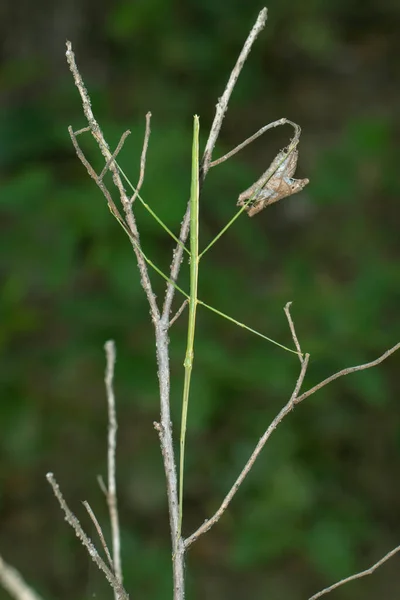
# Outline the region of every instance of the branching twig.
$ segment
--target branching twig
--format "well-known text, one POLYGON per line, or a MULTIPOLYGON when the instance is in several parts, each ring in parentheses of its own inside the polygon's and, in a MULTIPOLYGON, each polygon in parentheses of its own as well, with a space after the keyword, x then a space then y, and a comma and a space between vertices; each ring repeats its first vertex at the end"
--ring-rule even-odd
POLYGON ((65 515, 65 519, 71 526, 74 530, 76 535, 81 541, 86 548, 90 556, 104 574, 112 587, 116 593, 119 600, 129 600, 129 597, 123 587, 114 574, 108 567, 97 551, 93 543, 83 530, 78 520, 69 508, 52 473, 48 473, 46 477, 52 487, 54 493, 65 515))
POLYGON ((68 129, 74 148, 79 159, 87 170, 90 176, 96 183, 105 197, 110 210, 113 215, 125 230, 130 238, 131 235, 123 218, 115 204, 110 194, 101 177, 97 176, 97 175, 90 163, 86 158, 76 138, 76 136, 81 132, 74 132, 72 127, 70 125, 68 129))
POLYGON ((382 362, 397 350, 400 349, 400 343, 387 351, 379 358, 369 363, 344 369, 326 379, 301 395, 298 395, 308 365, 309 355, 307 354, 303 357, 301 372, 295 389, 290 400, 275 418, 257 445, 252 455, 233 486, 225 498, 220 507, 212 517, 203 523, 190 537, 185 540, 185 547, 189 547, 200 536, 205 533, 217 522, 224 512, 247 474, 253 465, 255 460, 271 434, 277 426, 293 407, 332 381, 342 376, 376 366, 382 362))
POLYGON ((121 201, 125 214, 125 219, 121 223, 126 223, 135 242, 133 246, 137 261, 140 273, 142 286, 146 294, 150 307, 152 318, 154 325, 159 318, 159 311, 149 276, 146 262, 141 252, 139 232, 138 231, 135 218, 132 211, 132 206, 125 190, 118 168, 113 160, 109 161, 112 156, 109 146, 104 137, 100 127, 95 118, 91 106, 90 98, 78 69, 72 49, 71 43, 67 41, 66 58, 73 76, 75 84, 80 94, 84 113, 88 122, 91 132, 97 142, 100 149, 112 174, 114 183, 119 192, 121 201))
POLYGON ((395 548, 389 552, 377 562, 369 568, 363 571, 343 579, 332 585, 322 590, 308 599, 310 600, 316 600, 322 596, 347 583, 354 580, 370 575, 383 564, 397 553, 400 551, 400 545, 395 548))
POLYGON ((6 563, 0 555, 0 583, 5 590, 16 600, 43 600, 24 580, 17 570, 6 563))
POLYGON ((87 501, 83 501, 83 504, 89 515, 95 527, 107 558, 109 565, 114 572, 114 567, 111 555, 110 553, 100 525, 92 509, 87 501))
POLYGON ((260 439, 243 469, 217 511, 210 519, 205 521, 192 535, 185 540, 185 547, 187 548, 203 534, 210 530, 212 526, 216 524, 225 511, 247 475, 250 471, 272 433, 283 419, 292 409, 304 379, 310 355, 306 354, 302 362, 300 374, 297 380, 296 385, 290 399, 274 419, 260 439))
POLYGON ((346 368, 329 377, 318 384, 295 399, 295 404, 299 403, 333 381, 341 377, 355 372, 360 371, 371 368, 378 365, 386 359, 395 352, 400 349, 400 342, 393 347, 387 351, 377 359, 368 363, 352 367, 346 368))
MULTIPOLYGON (((230 98, 238 78, 246 60, 257 37, 264 27, 267 19, 267 9, 263 8, 260 12, 257 19, 246 40, 236 63, 231 73, 224 91, 216 106, 216 111, 204 152, 201 163, 199 184, 201 189, 209 169, 213 151, 221 128, 223 119, 227 110, 230 98)), ((183 255, 183 247, 178 245, 175 250, 170 272, 172 281, 176 282, 178 276, 183 255)), ((174 287, 170 283, 167 288, 162 314, 166 321, 169 320, 169 316, 174 295, 174 287)), ((189 203, 182 223, 179 237, 181 244, 185 245, 189 232, 190 212, 189 203)))
POLYGON ((109 510, 112 538, 113 557, 114 573, 120 583, 123 584, 123 579, 121 563, 121 555, 120 532, 118 509, 116 487, 116 446, 117 424, 113 383, 116 355, 115 344, 113 340, 108 340, 105 345, 106 359, 105 386, 106 386, 108 410, 108 484, 106 496, 109 510))
POLYGON ((267 9, 263 8, 260 12, 256 21, 244 45, 230 76, 224 92, 217 104, 215 116, 206 145, 202 161, 201 169, 203 181, 209 169, 213 151, 219 135, 224 117, 227 110, 229 101, 232 93, 245 62, 256 39, 266 24, 267 16, 267 9))
POLYGON ((140 170, 139 179, 134 193, 130 200, 131 206, 139 194, 141 188, 143 184, 145 171, 146 162, 146 158, 149 141, 150 135, 150 128, 151 112, 146 113, 146 126, 144 139, 140 163, 140 170))

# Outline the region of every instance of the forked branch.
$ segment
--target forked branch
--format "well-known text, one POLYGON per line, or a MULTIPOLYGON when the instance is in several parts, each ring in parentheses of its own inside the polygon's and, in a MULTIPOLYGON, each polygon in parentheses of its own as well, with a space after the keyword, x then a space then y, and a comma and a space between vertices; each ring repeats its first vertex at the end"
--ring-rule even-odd
POLYGON ((293 321, 290 314, 290 302, 285 307, 285 313, 287 317, 294 342, 298 351, 301 364, 301 370, 294 390, 290 399, 273 420, 257 444, 254 450, 242 471, 218 509, 212 517, 204 522, 196 531, 185 540, 185 547, 188 548, 202 535, 211 529, 212 526, 216 524, 228 507, 233 498, 261 452, 272 433, 290 411, 299 403, 329 383, 342 376, 378 365, 400 348, 400 343, 387 351, 380 357, 372 362, 357 366, 344 369, 333 375, 299 396, 300 389, 304 379, 308 365, 309 355, 307 354, 302 358, 300 346, 295 329, 293 321))
POLYGON ((343 579, 313 595, 309 600, 315 600, 345 584, 350 582, 364 577, 371 574, 387 561, 400 551, 400 545, 395 548, 389 552, 383 557, 369 568, 365 570, 343 579))
MULTIPOLYGON (((223 120, 228 108, 229 101, 242 69, 255 41, 265 26, 267 18, 267 9, 263 8, 260 12, 255 23, 248 36, 245 42, 234 67, 232 70, 224 91, 216 106, 216 110, 214 118, 206 144, 201 163, 200 169, 199 180, 200 192, 205 179, 209 170, 213 152, 221 129, 223 120)), ((181 227, 179 239, 181 244, 176 247, 174 254, 170 272, 172 281, 176 282, 178 276, 183 255, 183 250, 182 246, 186 241, 189 233, 190 213, 189 201, 187 208, 181 227)), ((162 314, 166 322, 168 322, 175 290, 173 284, 168 284, 162 314)))
POLYGON ((65 519, 70 525, 74 529, 75 533, 78 538, 86 548, 90 556, 104 574, 107 579, 114 590, 118 600, 129 600, 129 596, 115 575, 115 574, 106 564, 99 554, 91 539, 85 533, 78 519, 72 512, 68 506, 54 477, 53 473, 48 473, 46 477, 51 486, 56 497, 65 515, 65 519))
POLYGON ((217 511, 210 519, 205 521, 194 533, 185 540, 185 547, 188 548, 202 535, 212 528, 216 524, 228 507, 233 498, 246 477, 249 473, 264 447, 269 438, 278 425, 291 410, 293 410, 295 399, 298 394, 302 384, 308 367, 309 355, 306 353, 301 365, 301 370, 293 392, 288 402, 281 410, 271 423, 259 441, 243 469, 217 511))

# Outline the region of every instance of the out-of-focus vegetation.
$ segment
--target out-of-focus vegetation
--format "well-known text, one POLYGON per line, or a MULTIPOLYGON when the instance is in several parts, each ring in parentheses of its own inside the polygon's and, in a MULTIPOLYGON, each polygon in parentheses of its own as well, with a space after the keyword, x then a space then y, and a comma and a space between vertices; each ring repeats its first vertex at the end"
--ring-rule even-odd
MULTIPOLYGON (((0 550, 46 598, 109 598, 110 591, 64 521, 43 475, 54 470, 66 497, 88 531, 96 537, 80 503, 87 499, 104 525, 107 521, 105 502, 96 480, 106 465, 106 412, 103 379, 105 339, 115 338, 118 351, 116 378, 119 420, 118 480, 126 586, 133 598, 164 599, 171 597, 170 550, 163 470, 152 422, 159 417, 153 333, 131 246, 73 152, 66 126, 85 126, 79 99, 64 58, 66 37, 71 40, 92 98, 94 111, 111 145, 115 146, 123 129, 132 129, 119 161, 133 181, 137 178, 146 111, 154 113, 143 196, 170 228, 177 232, 189 192, 192 114, 200 114, 203 141, 220 95, 243 42, 261 6, 254 2, 136 0, 61 2, 5 2, 1 8, 0 28, 2 41, 0 135, 1 190, 0 419, 0 550)), ((300 3, 270 0, 268 25, 252 52, 234 94, 217 149, 221 154, 268 122, 286 116, 303 127, 298 174, 311 180, 305 191, 271 207, 252 220, 243 215, 202 262, 199 295, 209 303, 282 342, 292 343, 282 308, 289 299, 303 349, 312 354, 306 387, 341 368, 371 360, 400 339, 400 319, 398 119, 400 100, 399 43, 400 5, 390 0, 304 0, 300 3)), ((365 567, 400 542, 400 466, 399 355, 379 367, 338 381, 296 409, 276 432, 225 517, 188 554, 188 597, 195 599, 305 599, 322 586, 365 567)), ((261 434, 291 393, 299 368, 297 358, 202 310, 198 316, 195 369, 189 420, 184 531, 188 534, 216 509, 261 434)), ((257 178, 292 133, 281 127, 209 175, 201 200, 201 236, 204 246, 235 212, 237 195, 257 178)), ((397 559, 374 575, 337 592, 334 598, 394 598, 400 595, 397 559)), ((138 203, 137 212, 144 250, 167 270, 173 244, 138 203)), ((174 417, 179 419, 186 319, 184 314, 171 332, 172 401, 174 417)), ((88 153, 98 167, 101 160, 88 140, 88 153)))

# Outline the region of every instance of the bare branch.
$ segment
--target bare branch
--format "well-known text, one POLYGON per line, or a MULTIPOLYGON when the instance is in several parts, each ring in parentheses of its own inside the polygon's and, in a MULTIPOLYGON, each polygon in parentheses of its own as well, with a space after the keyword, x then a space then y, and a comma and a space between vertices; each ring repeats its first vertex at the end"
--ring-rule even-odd
MULTIPOLYGON (((182 538, 178 538, 178 508, 177 477, 174 456, 170 410, 170 376, 168 346, 169 317, 175 290, 174 285, 178 277, 183 255, 183 249, 189 233, 190 210, 188 205, 181 227, 179 242, 174 252, 170 273, 170 279, 172 283, 168 283, 161 317, 158 309, 148 274, 147 265, 141 254, 139 237, 134 216, 132 212, 132 204, 126 194, 118 169, 112 160, 110 151, 91 109, 90 99, 76 65, 71 43, 67 42, 67 59, 77 87, 81 96, 84 112, 90 126, 90 130, 95 138, 112 174, 114 182, 119 192, 126 219, 122 219, 117 210, 113 210, 109 200, 110 195, 102 189, 109 203, 110 209, 125 230, 132 234, 131 240, 136 254, 142 281, 150 306, 155 329, 160 397, 161 420, 158 429, 166 477, 173 555, 174 600, 184 600, 184 546, 182 538)), ((244 63, 256 38, 265 25, 267 12, 264 8, 260 14, 246 41, 228 81, 226 88, 217 105, 215 117, 211 128, 202 163, 201 178, 202 183, 209 169, 212 154, 232 92, 244 63)), ((145 134, 145 141, 142 153, 141 172, 144 173, 144 163, 147 147, 145 134)))
POLYGON ((149 142, 150 132, 151 132, 150 128, 151 112, 146 113, 146 126, 144 139, 140 163, 140 170, 139 179, 134 193, 130 200, 131 206, 136 199, 140 192, 140 190, 143 184, 145 172, 146 160, 147 151, 149 142))
POLYGON ((245 147, 250 144, 266 132, 266 131, 281 125, 288 124, 292 125, 295 129, 299 126, 285 118, 282 118, 263 127, 254 134, 245 140, 225 155, 211 162, 209 166, 211 168, 220 164, 226 161, 245 147))
POLYGON ((310 355, 306 354, 301 365, 301 370, 293 392, 289 400, 274 419, 260 439, 243 469, 217 511, 210 519, 205 521, 192 535, 185 540, 185 548, 189 548, 191 544, 197 540, 200 536, 210 530, 212 526, 216 524, 227 508, 247 475, 250 471, 272 433, 285 417, 293 408, 298 394, 304 379, 307 369, 310 355))
POLYGON ((100 181, 101 180, 103 179, 111 164, 114 161, 121 150, 126 139, 131 132, 127 129, 122 135, 116 149, 112 155, 111 155, 101 173, 99 177, 100 181))
POLYGON ((92 509, 87 501, 83 501, 83 504, 89 515, 95 527, 102 545, 108 561, 111 568, 114 572, 114 567, 112 559, 106 542, 100 525, 92 509))
POLYGON ((182 313, 189 301, 190 300, 186 299, 184 301, 176 313, 174 317, 170 320, 169 325, 169 329, 179 317, 182 313))
POLYGON ((118 600, 129 600, 129 596, 113 573, 108 567, 97 551, 93 543, 83 530, 78 520, 69 508, 52 473, 47 473, 46 477, 51 486, 56 497, 65 515, 65 519, 74 530, 76 535, 78 538, 86 548, 90 556, 104 574, 112 587, 117 594, 118 600))
POLYGON ((92 166, 86 158, 76 138, 79 132, 74 133, 72 127, 69 125, 68 130, 77 155, 80 160, 87 170, 91 178, 93 178, 96 183, 104 195, 107 201, 107 203, 111 212, 124 229, 129 237, 132 237, 123 218, 113 200, 110 193, 102 180, 102 178, 98 177, 92 166))
POLYGON ((105 343, 106 361, 105 383, 107 395, 108 413, 108 487, 106 496, 109 509, 112 537, 114 574, 122 585, 123 580, 121 562, 121 555, 120 532, 118 509, 116 487, 116 462, 115 458, 116 452, 117 419, 116 420, 115 398, 113 386, 113 382, 116 357, 116 352, 114 340, 110 340, 105 343))
POLYGON ((332 585, 322 590, 308 599, 310 600, 316 600, 322 596, 347 583, 354 580, 370 575, 388 560, 400 551, 400 545, 395 548, 389 552, 382 558, 377 562, 369 568, 363 571, 343 579, 332 585))
POLYGON ((318 384, 300 396, 298 395, 307 369, 309 358, 308 354, 305 355, 301 365, 301 372, 294 391, 289 401, 272 422, 258 443, 250 458, 236 481, 219 508, 214 515, 210 519, 205 521, 190 537, 185 540, 185 547, 187 548, 203 534, 207 532, 219 519, 225 511, 239 487, 250 470, 265 444, 268 439, 277 426, 295 405, 299 403, 332 381, 342 376, 358 371, 373 367, 379 364, 400 348, 400 343, 387 351, 379 358, 369 363, 345 369, 337 373, 318 384))
POLYGON ((295 404, 299 403, 333 381, 341 377, 355 372, 360 371, 371 368, 378 365, 389 357, 393 353, 400 349, 400 342, 393 347, 387 351, 377 359, 368 363, 362 365, 346 368, 329 377, 318 384, 295 399, 295 404))
MULTIPOLYGON (((210 131, 201 163, 200 172, 200 190, 210 167, 212 155, 222 124, 223 119, 227 110, 229 101, 235 85, 246 60, 257 37, 264 27, 267 19, 267 9, 263 8, 260 12, 257 19, 246 40, 236 63, 231 73, 224 91, 216 106, 216 111, 210 131)), ((170 271, 170 279, 175 283, 178 277, 183 256, 183 247, 185 244, 189 233, 190 213, 189 202, 182 222, 179 239, 180 242, 175 249, 170 271)), ((162 311, 163 317, 169 320, 169 316, 174 295, 175 289, 172 284, 168 284, 162 311)))
POLYGON ((125 213, 126 221, 118 219, 122 226, 126 225, 132 235, 135 242, 133 246, 137 261, 141 278, 141 283, 149 303, 152 318, 154 325, 160 317, 155 295, 153 291, 149 276, 146 262, 141 252, 140 242, 140 238, 130 201, 126 193, 118 168, 113 160, 109 161, 112 157, 109 147, 97 122, 92 111, 90 98, 76 64, 75 57, 73 52, 71 43, 67 41, 66 58, 73 76, 75 84, 80 94, 84 113, 88 122, 91 132, 98 144, 99 148, 105 159, 106 163, 111 171, 114 183, 119 192, 122 205, 125 213))
POLYGON ((42 600, 41 596, 34 591, 24 580, 17 570, 6 563, 0 555, 0 582, 3 588, 16 600, 42 600))
POLYGON ((288 302, 285 306, 284 309, 289 325, 294 343, 296 348, 298 352, 299 359, 302 364, 303 361, 303 354, 301 350, 300 344, 297 337, 293 321, 291 316, 290 309, 292 302, 288 302))
POLYGON ((85 127, 83 128, 82 128, 76 131, 75 134, 77 136, 83 134, 81 133, 91 132, 90 127, 85 127))
POLYGON ((101 490, 106 497, 107 497, 107 489, 102 476, 100 475, 97 476, 97 481, 101 490))
POLYGON ((263 8, 260 12, 256 21, 246 40, 241 52, 230 76, 224 92, 216 106, 216 111, 214 119, 206 145, 202 161, 201 170, 203 180, 209 169, 214 148, 219 135, 224 117, 227 110, 229 101, 234 88, 241 71, 255 41, 258 36, 266 24, 267 16, 267 9, 263 8))

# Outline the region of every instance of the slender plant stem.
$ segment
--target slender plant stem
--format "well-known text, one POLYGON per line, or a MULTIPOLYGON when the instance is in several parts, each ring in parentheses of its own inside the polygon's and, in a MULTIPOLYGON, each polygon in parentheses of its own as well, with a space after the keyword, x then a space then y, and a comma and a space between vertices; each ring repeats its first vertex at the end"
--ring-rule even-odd
POLYGON ((131 205, 138 196, 141 188, 143 184, 145 172, 146 163, 146 159, 149 141, 151 129, 150 128, 151 112, 149 111, 146 115, 146 124, 145 133, 142 150, 140 164, 140 168, 139 179, 135 190, 133 195, 130 200, 131 205))
POLYGON ((183 491, 184 469, 185 445, 190 387, 194 355, 194 343, 196 319, 198 280, 198 271, 199 261, 198 256, 199 234, 199 117, 195 115, 194 120, 193 135, 192 158, 191 193, 190 200, 190 287, 189 310, 187 345, 184 366, 185 370, 181 422, 180 447, 179 495, 179 518, 178 537, 181 537, 183 510, 183 491))
POLYGON ((302 362, 303 358, 303 354, 301 350, 301 348, 296 332, 293 320, 291 316, 290 309, 292 302, 287 302, 287 303, 284 308, 284 311, 287 318, 292 337, 299 355, 300 362, 302 362))
POLYGON ((47 473, 46 477, 51 486, 56 497, 65 515, 65 519, 74 530, 76 535, 78 538, 86 548, 89 554, 92 559, 103 573, 116 593, 119 600, 129 600, 129 596, 118 579, 116 577, 114 573, 106 564, 99 554, 93 543, 83 530, 77 518, 72 512, 68 506, 55 479, 53 473, 47 473))
POLYGON ((83 505, 87 511, 94 525, 97 532, 110 567, 113 572, 114 570, 114 566, 112 558, 105 539, 103 532, 99 523, 92 509, 87 501, 83 501, 83 505))
POLYGON ((108 340, 105 344, 106 362, 105 381, 108 411, 108 441, 107 464, 108 478, 107 493, 106 497, 109 510, 112 539, 112 562, 115 575, 122 585, 123 579, 121 559, 121 540, 118 508, 116 478, 116 460, 117 432, 118 428, 116 412, 114 388, 113 382, 116 359, 116 350, 114 340, 108 340))
POLYGON ((349 582, 362 578, 375 572, 379 567, 396 554, 400 551, 400 544, 384 556, 377 562, 367 569, 361 572, 352 575, 339 581, 336 583, 324 589, 310 597, 309 600, 316 600, 324 595, 349 582))
POLYGON ((230 98, 244 64, 248 56, 257 37, 264 27, 267 19, 267 9, 265 6, 259 13, 258 17, 247 38, 235 65, 231 73, 224 91, 216 106, 216 111, 214 119, 206 145, 201 166, 203 180, 209 169, 213 151, 221 129, 223 120, 227 110, 230 98))

